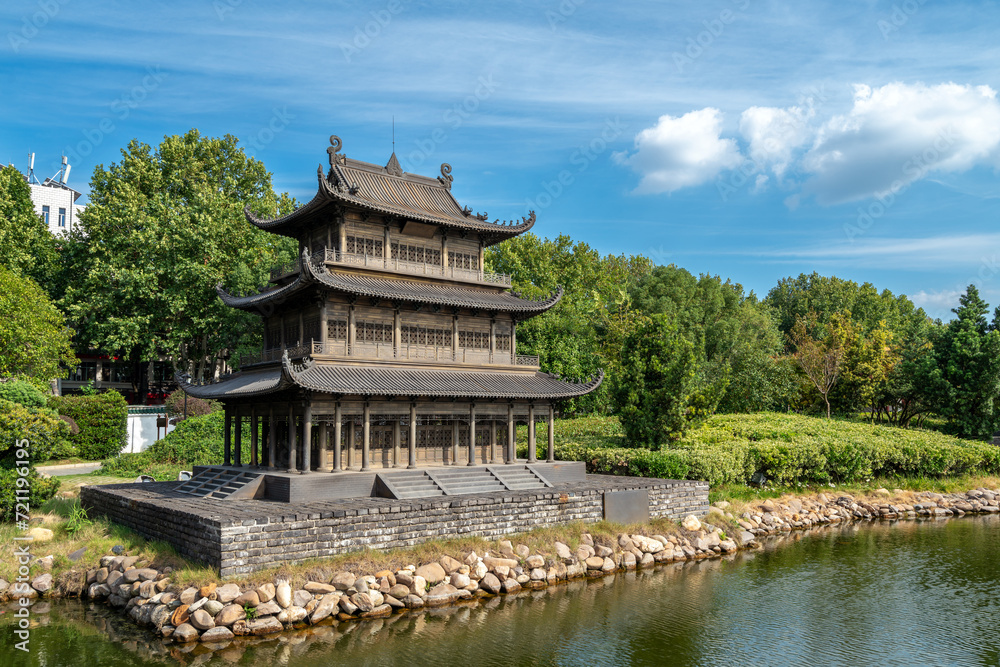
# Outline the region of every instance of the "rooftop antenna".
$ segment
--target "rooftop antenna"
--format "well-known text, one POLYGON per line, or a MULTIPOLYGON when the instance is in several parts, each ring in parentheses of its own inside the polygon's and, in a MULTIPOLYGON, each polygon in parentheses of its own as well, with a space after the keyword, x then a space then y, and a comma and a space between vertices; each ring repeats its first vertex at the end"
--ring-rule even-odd
POLYGON ((31 183, 40 184, 40 183, 34 173, 35 153, 31 152, 33 153, 29 153, 28 176, 28 182, 31 183))
POLYGON ((68 165, 68 159, 66 156, 62 156, 62 160, 61 167, 55 176, 48 180, 53 182, 57 182, 65 186, 65 184, 70 172, 70 165, 68 165))

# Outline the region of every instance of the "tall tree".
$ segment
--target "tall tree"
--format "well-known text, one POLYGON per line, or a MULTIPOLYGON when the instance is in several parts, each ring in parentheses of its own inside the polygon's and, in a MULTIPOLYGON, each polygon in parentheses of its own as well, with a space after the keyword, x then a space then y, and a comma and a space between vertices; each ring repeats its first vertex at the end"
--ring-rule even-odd
POLYGON ((18 274, 27 276, 47 288, 56 264, 56 250, 57 242, 35 210, 31 200, 30 188, 24 176, 12 164, 0 169, 0 265, 18 274))
POLYGON ((830 393, 840 378, 846 350, 858 333, 849 316, 842 314, 833 315, 824 333, 820 334, 816 314, 810 311, 804 316, 798 318, 787 337, 794 348, 792 356, 810 382, 820 395, 825 404, 827 419, 831 417, 830 393))
POLYGON ((74 279, 63 300, 85 343, 107 351, 119 351, 135 363, 161 353, 168 355, 177 367, 203 378, 212 376, 226 358, 260 345, 259 318, 222 305, 214 289, 221 282, 231 291, 252 291, 267 282, 269 266, 295 257, 294 241, 259 231, 243 218, 244 204, 260 215, 282 215, 294 209, 294 199, 273 193, 270 174, 261 162, 246 155, 235 137, 207 138, 192 130, 182 136, 167 136, 156 149, 134 139, 122 152, 122 159, 108 168, 98 164, 91 181, 90 202, 82 214, 67 252, 74 279))
POLYGON ((39 388, 47 389, 50 380, 66 376, 65 367, 60 368, 60 363, 72 367, 77 363, 71 347, 72 331, 66 327, 63 315, 50 301, 42 289, 32 280, 0 266, 0 377, 23 377, 39 388))
POLYGON ((936 412, 947 419, 947 426, 950 431, 963 437, 988 439, 1000 426, 1000 332, 996 318, 991 325, 987 320, 989 306, 980 296, 977 288, 971 284, 960 298, 960 305, 952 311, 957 317, 932 336, 933 352, 924 357, 917 371, 924 396, 936 412))

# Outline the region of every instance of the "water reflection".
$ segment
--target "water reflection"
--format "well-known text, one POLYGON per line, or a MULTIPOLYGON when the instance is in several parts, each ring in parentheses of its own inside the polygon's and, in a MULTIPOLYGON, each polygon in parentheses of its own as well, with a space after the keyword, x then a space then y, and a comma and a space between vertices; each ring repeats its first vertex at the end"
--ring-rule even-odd
MULTIPOLYGON (((1000 642, 994 631, 1000 605, 994 597, 1000 583, 1000 517, 990 516, 947 521, 853 526, 779 536, 758 553, 736 554, 722 559, 670 565, 596 580, 581 580, 549 589, 361 623, 329 623, 288 636, 242 640, 221 646, 163 644, 102 606, 69 601, 35 604, 32 655, 14 665, 306 665, 589 665, 826 665, 999 664, 1000 642)), ((11 632, 1 632, 0 661, 13 654, 11 632)))

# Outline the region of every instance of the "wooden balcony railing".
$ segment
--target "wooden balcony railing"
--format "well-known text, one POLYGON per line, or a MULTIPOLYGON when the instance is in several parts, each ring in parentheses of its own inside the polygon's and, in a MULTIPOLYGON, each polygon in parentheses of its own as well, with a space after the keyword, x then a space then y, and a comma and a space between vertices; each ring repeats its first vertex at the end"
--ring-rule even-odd
POLYGON ((416 275, 448 278, 465 281, 484 282, 507 286, 511 286, 512 280, 510 275, 453 267, 448 267, 420 262, 412 262, 396 258, 386 259, 381 256, 373 256, 365 254, 343 252, 328 248, 314 254, 314 258, 322 257, 323 261, 330 263, 386 270, 409 275, 416 275))

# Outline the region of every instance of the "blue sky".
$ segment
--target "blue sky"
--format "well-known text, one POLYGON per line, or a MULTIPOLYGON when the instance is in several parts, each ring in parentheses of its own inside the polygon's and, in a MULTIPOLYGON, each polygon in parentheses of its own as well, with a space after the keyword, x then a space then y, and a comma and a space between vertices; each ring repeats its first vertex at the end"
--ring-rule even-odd
POLYGON ((347 156, 382 164, 389 158, 394 115, 397 154, 405 170, 436 176, 441 162, 452 164, 458 200, 495 218, 514 219, 536 209, 540 235, 568 234, 606 253, 639 253, 701 273, 720 274, 764 295, 782 277, 815 270, 907 294, 932 315, 947 319, 961 289, 974 282, 993 305, 1000 303, 1000 231, 997 227, 1000 156, 1000 10, 995 3, 928 0, 810 3, 721 0, 694 3, 555 0, 533 3, 479 3, 388 0, 366 3, 230 0, 167 3, 10 0, 0 7, 0 161, 25 169, 28 151, 37 153, 36 173, 54 175, 65 153, 73 166, 69 184, 85 192, 95 164, 113 162, 132 137, 151 144, 194 127, 208 135, 233 134, 272 171, 275 187, 306 201, 315 193, 314 169, 325 161, 329 134, 341 136, 347 156))

